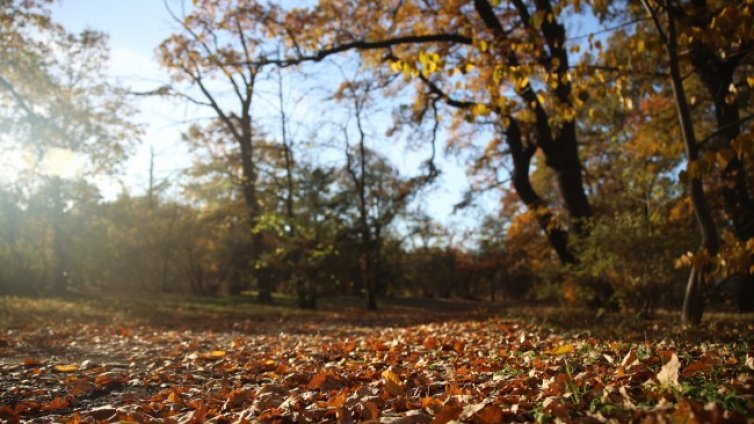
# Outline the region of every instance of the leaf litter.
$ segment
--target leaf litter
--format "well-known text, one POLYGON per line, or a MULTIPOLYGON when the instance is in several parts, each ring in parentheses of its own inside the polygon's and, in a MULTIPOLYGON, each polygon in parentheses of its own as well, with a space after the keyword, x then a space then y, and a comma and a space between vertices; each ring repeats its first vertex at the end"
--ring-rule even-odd
POLYGON ((328 325, 309 316, 294 316, 279 320, 232 322, 212 328, 165 328, 147 325, 123 326, 50 322, 43 328, 5 331, 0 349, 0 422, 87 422, 190 423, 312 422, 441 423, 555 422, 574 423, 608 422, 687 423, 752 422, 754 407, 754 350, 746 337, 731 342, 699 343, 658 339, 639 342, 560 331, 526 322, 496 317, 444 319, 420 324, 381 322, 375 326, 349 325, 347 320, 328 325))

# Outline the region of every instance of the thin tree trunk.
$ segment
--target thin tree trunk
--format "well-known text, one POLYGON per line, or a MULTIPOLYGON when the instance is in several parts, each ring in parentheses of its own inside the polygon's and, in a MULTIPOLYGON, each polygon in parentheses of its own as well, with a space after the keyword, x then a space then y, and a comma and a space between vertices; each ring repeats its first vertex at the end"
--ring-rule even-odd
MULTIPOLYGON (((687 171, 692 170, 692 164, 700 159, 700 154, 692 121, 691 112, 684 89, 677 46, 676 29, 675 21, 668 8, 667 15, 667 35, 663 30, 656 12, 645 1, 645 6, 650 13, 657 29, 664 41, 669 61, 670 75, 680 125, 688 162, 687 171)), ((699 253, 706 251, 710 255, 716 255, 718 248, 718 237, 717 228, 707 201, 701 176, 688 171, 690 197, 694 208, 695 216, 701 237, 699 253)), ((694 265, 690 273, 684 297, 682 312, 682 319, 684 323, 698 325, 701 321, 704 310, 704 291, 707 271, 705 266, 698 266, 694 265)))
POLYGON ((52 228, 53 238, 52 242, 55 259, 54 264, 53 289, 56 294, 61 295, 67 294, 68 290, 68 264, 63 231, 63 225, 64 207, 61 177, 52 177, 51 183, 52 187, 52 228))
POLYGON ((374 283, 372 266, 373 258, 373 242, 369 225, 366 188, 366 174, 367 170, 366 159, 365 132, 362 125, 362 118, 361 114, 364 106, 364 99, 359 99, 356 88, 352 89, 357 129, 359 133, 358 147, 359 151, 359 172, 354 171, 352 157, 349 151, 350 145, 346 138, 346 157, 347 161, 346 168, 353 182, 357 192, 358 201, 360 236, 361 251, 360 266, 362 283, 366 296, 366 308, 372 310, 377 309, 376 292, 374 283))

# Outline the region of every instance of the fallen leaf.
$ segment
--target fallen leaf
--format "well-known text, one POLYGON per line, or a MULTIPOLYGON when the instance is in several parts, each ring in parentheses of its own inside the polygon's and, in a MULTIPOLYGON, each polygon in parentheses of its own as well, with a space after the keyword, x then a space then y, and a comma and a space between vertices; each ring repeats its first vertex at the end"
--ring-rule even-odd
POLYGON ((27 358, 25 359, 24 360, 24 365, 27 366, 38 366, 42 365, 42 362, 39 360, 35 358, 27 358))
POLYGON ((386 369, 381 375, 385 384, 385 390, 389 393, 394 396, 403 396, 405 393, 405 389, 403 383, 400 378, 400 376, 390 369, 386 369))
POLYGON ((700 361, 696 361, 691 363, 683 369, 682 374, 685 378, 686 377, 690 376, 696 373, 706 373, 712 370, 712 363, 700 361))
POLYGON ((574 352, 575 351, 575 347, 573 344, 569 343, 567 344, 563 344, 546 351, 545 352, 546 354, 553 355, 562 355, 574 352))
POLYGON ((345 404, 347 399, 347 395, 344 391, 328 399, 327 404, 328 408, 336 409, 339 408, 343 408, 345 404))
POLYGON ((321 371, 318 373, 312 378, 307 386, 310 389, 318 389, 323 385, 327 378, 327 374, 325 371, 321 371))
POLYGON ((0 419, 4 422, 12 423, 16 423, 20 422, 20 417, 16 411, 7 406, 0 406, 0 419))
POLYGON ((754 370, 754 357, 752 357, 747 354, 745 361, 745 366, 752 370, 754 370))
POLYGON ((64 365, 57 365, 52 368, 57 372, 63 373, 67 373, 74 372, 79 370, 79 366, 75 364, 68 364, 64 365))
POLYGON ((664 365, 657 374, 656 377, 658 381, 662 386, 671 387, 678 389, 680 389, 679 375, 680 367, 680 362, 677 355, 673 353, 670 360, 664 365))
POLYGON ((46 411, 52 411, 65 409, 69 407, 70 403, 65 399, 61 397, 56 397, 46 404, 42 405, 41 410, 46 411))
POLYGON ((432 424, 444 424, 454 420, 458 419, 460 415, 463 410, 463 406, 448 404, 435 414, 435 418, 433 419, 432 424))
POLYGON ((638 363, 638 358, 634 350, 630 350, 624 357, 622 360, 620 365, 625 369, 627 369, 634 365, 638 363))
POLYGON ((213 350, 215 351, 206 352, 199 355, 202 359, 215 360, 224 358, 226 355, 226 351, 220 350, 213 350))
POLYGON ((477 412, 474 418, 474 422, 478 424, 494 424, 503 422, 504 418, 503 412, 499 406, 495 405, 487 404, 481 411, 477 412))

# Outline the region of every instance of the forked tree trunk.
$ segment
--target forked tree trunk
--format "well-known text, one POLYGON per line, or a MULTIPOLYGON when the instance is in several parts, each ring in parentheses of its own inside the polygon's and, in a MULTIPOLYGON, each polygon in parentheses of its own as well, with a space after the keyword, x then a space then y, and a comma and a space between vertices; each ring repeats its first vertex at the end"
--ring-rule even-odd
POLYGON ((552 225, 553 216, 546 204, 536 192, 531 184, 529 173, 531 160, 536 149, 535 145, 524 146, 520 127, 517 121, 511 117, 506 132, 505 138, 513 160, 513 185, 517 193, 528 209, 534 213, 542 231, 546 234, 550 245, 555 251, 562 264, 576 264, 576 259, 568 246, 568 232, 560 227, 552 225))

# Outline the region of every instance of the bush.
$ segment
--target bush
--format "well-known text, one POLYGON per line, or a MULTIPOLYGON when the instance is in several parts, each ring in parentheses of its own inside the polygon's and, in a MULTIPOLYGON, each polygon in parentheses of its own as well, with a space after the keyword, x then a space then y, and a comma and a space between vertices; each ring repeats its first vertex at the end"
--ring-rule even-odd
POLYGON ((673 259, 693 244, 693 233, 682 226, 670 223, 662 217, 626 212, 620 212, 611 217, 593 221, 588 225, 589 235, 575 246, 579 254, 579 264, 568 270, 570 284, 564 284, 564 295, 572 300, 594 305, 616 302, 621 309, 634 311, 645 316, 651 315, 655 307, 677 303, 686 276, 684 271, 676 269, 673 259))

